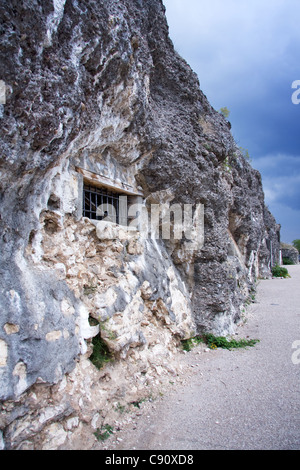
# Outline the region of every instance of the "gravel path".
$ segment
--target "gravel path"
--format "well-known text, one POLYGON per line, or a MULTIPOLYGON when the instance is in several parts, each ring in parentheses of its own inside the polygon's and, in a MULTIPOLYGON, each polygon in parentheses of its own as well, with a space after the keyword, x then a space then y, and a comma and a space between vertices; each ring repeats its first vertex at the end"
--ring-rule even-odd
POLYGON ((186 384, 177 386, 157 401, 145 408, 134 428, 129 427, 118 434, 120 441, 109 449, 163 450, 256 449, 266 450, 271 449, 300 450, 300 362, 300 315, 300 266, 287 266, 292 279, 277 279, 260 281, 255 303, 248 308, 248 321, 237 330, 240 337, 257 338, 261 341, 253 347, 229 351, 221 349, 214 350, 204 353, 196 348, 185 356, 187 371, 193 369, 192 375, 187 378, 186 384), (293 349, 294 341, 299 341, 298 349, 293 349))

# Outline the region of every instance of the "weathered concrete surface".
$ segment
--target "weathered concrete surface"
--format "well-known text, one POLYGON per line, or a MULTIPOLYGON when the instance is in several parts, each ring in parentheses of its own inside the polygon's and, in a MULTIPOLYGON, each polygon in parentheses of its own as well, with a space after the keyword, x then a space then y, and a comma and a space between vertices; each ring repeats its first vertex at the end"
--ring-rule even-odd
POLYGON ((198 355, 199 349, 188 354, 186 363, 187 375, 191 375, 186 384, 164 396, 159 403, 147 405, 139 421, 135 431, 130 430, 117 434, 123 441, 117 447, 111 444, 109 448, 130 449, 172 450, 207 449, 278 449, 300 450, 300 412, 299 408, 300 388, 300 266, 288 266, 292 279, 277 279, 261 281, 258 287, 257 300, 249 309, 249 321, 239 329, 241 335, 260 339, 259 343, 253 348, 230 351, 219 349, 198 355))

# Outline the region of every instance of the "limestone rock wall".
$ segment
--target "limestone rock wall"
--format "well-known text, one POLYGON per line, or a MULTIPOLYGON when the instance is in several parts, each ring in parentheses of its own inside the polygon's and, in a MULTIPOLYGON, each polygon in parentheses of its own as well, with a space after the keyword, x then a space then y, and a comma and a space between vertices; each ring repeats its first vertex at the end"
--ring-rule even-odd
POLYGON ((0 282, 0 367, 3 445, 9 448, 55 448, 79 442, 83 427, 94 429, 121 400, 128 403, 152 384, 157 387, 161 380, 180 369, 175 359, 181 340, 204 330, 225 334, 232 332, 258 276, 268 276, 279 255, 279 227, 265 206, 260 176, 243 157, 231 135, 228 122, 212 108, 201 91, 197 77, 183 59, 176 53, 170 40, 162 2, 158 0, 84 1, 66 0, 57 1, 13 0, 1 3, 1 78, 6 84, 6 103, 1 105, 0 176, 1 275, 0 282), (146 211, 153 204, 201 204, 204 208, 204 243, 191 248, 185 240, 164 240, 140 236, 139 232, 110 226, 111 236, 107 238, 105 228, 82 216, 82 189, 85 173, 96 175, 133 194, 143 194, 146 211), (115 356, 115 362, 99 372, 88 359, 92 351, 91 339, 97 335, 101 336, 115 356))

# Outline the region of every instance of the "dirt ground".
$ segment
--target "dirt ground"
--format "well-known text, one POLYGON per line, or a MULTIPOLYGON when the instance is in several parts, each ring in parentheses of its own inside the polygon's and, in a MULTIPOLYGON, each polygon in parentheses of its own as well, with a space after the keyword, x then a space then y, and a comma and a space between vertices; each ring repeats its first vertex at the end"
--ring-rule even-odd
POLYGON ((300 297, 300 265, 288 266, 291 279, 260 280, 258 284, 256 301, 247 308, 247 321, 237 328, 237 338, 260 339, 254 347, 230 350, 222 349, 209 350, 202 344, 182 356, 186 371, 183 383, 171 383, 160 398, 142 403, 120 427, 103 443, 96 444, 94 449, 121 450, 257 450, 300 450, 300 444, 300 297))

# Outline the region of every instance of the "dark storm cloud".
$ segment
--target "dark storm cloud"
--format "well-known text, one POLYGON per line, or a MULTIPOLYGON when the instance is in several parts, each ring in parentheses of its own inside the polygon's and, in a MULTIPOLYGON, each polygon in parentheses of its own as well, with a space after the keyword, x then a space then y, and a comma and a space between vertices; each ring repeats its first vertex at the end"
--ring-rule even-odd
POLYGON ((281 154, 265 156, 255 161, 255 167, 260 171, 263 176, 264 189, 267 202, 271 205, 279 202, 282 206, 286 206, 296 211, 300 211, 300 160, 299 156, 294 156, 281 154))
POLYGON ((186 0, 163 0, 167 10, 167 17, 170 28, 170 35, 178 52, 184 57, 198 75, 201 88, 216 109, 226 106, 230 111, 229 119, 232 125, 232 133, 239 146, 248 149, 252 161, 252 165, 261 172, 265 191, 266 202, 278 221, 282 226, 282 239, 288 242, 300 237, 300 106, 292 103, 292 83, 296 80, 300 80, 300 63, 299 58, 300 36, 299 20, 300 14, 300 2, 296 0, 186 0))

